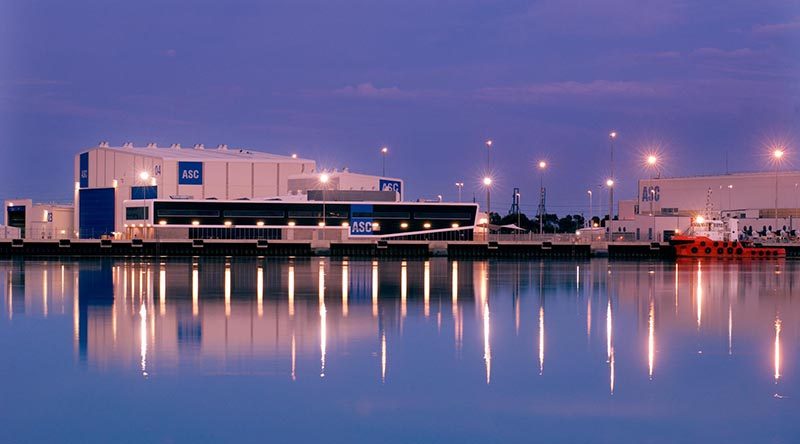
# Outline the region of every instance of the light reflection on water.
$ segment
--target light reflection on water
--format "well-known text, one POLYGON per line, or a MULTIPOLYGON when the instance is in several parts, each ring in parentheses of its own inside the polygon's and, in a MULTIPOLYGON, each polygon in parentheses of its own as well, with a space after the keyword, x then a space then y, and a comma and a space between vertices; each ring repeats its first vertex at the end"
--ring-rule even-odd
MULTIPOLYGON (((661 431, 651 442, 704 439, 746 442, 767 437, 789 442, 799 435, 796 355, 798 308, 792 297, 800 272, 800 262, 697 262, 665 263, 589 261, 583 262, 518 262, 425 260, 377 261, 296 258, 145 261, 0 261, 5 319, 0 324, 4 356, 13 358, 0 368, 4 381, 21 381, 3 390, 8 399, 36 403, 35 409, 3 409, 10 423, 20 424, 49 412, 57 390, 38 390, 38 397, 29 397, 30 374, 53 368, 52 380, 72 383, 93 395, 82 399, 94 414, 111 404, 119 414, 135 412, 134 405, 156 385, 163 403, 226 397, 208 387, 270 387, 268 397, 254 401, 242 393, 238 399, 275 413, 274 419, 260 419, 259 427, 278 429, 306 421, 305 410, 333 409, 337 433, 357 441, 406 441, 414 437, 477 440, 523 439, 535 431, 549 441, 620 441, 648 423, 661 431), (362 420, 374 420, 374 431, 359 435, 362 420), (502 428, 487 425, 481 418, 505 424, 502 428), (140 387, 140 393, 122 389, 131 384, 140 387), (402 429, 410 420, 420 428, 402 429)), ((215 436, 202 411, 189 409, 175 420, 193 424, 196 439, 215 436)), ((149 438, 183 437, 155 426, 149 438)), ((230 429, 231 438, 254 440, 247 429, 230 429)), ((298 440, 310 440, 317 432, 301 429, 298 440)), ((244 419, 256 412, 236 410, 244 419)))

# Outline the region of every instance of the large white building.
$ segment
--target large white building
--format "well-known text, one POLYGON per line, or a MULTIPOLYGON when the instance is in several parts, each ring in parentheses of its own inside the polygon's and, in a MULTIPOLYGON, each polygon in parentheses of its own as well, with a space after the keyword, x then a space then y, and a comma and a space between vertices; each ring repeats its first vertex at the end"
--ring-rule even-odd
POLYGON ((87 149, 75 156, 75 215, 74 225, 78 237, 91 238, 114 233, 122 233, 124 227, 123 202, 127 200, 168 199, 216 199, 223 200, 268 198, 288 194, 288 176, 315 171, 315 161, 289 156, 270 154, 243 148, 230 148, 224 144, 209 150, 202 145, 186 148, 174 143, 170 148, 160 148, 153 144, 137 148, 130 143, 115 147, 104 142, 95 147, 87 149))
MULTIPOLYGON (((323 188, 327 190, 395 191, 397 201, 402 200, 402 180, 340 171, 321 172, 313 160, 299 158, 295 155, 276 155, 243 148, 230 148, 224 144, 210 150, 199 144, 187 149, 177 144, 164 149, 152 144, 137 148, 130 143, 115 147, 104 142, 77 154, 74 163, 75 179, 74 236, 82 238, 96 238, 102 236, 126 237, 129 219, 125 202, 144 201, 145 212, 149 207, 146 201, 163 200, 194 200, 221 201, 254 200, 305 198, 307 190, 323 188), (323 185, 320 179, 323 175, 327 180, 323 185)), ((141 220, 153 220, 152 215, 142 214, 141 220)))
POLYGON ((639 179, 636 200, 623 200, 619 202, 619 220, 611 222, 611 230, 616 233, 621 231, 641 240, 660 240, 664 238, 664 233, 688 228, 693 217, 710 213, 714 217, 730 217, 739 219, 739 227, 750 226, 757 231, 766 228, 781 229, 785 226, 788 230, 798 228, 797 219, 800 215, 800 171, 781 171, 777 172, 742 173, 719 175, 639 179))

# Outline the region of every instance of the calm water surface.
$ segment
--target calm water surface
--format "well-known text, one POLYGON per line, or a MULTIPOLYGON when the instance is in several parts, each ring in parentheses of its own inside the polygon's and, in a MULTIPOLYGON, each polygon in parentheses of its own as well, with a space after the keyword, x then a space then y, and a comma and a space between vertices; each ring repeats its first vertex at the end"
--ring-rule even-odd
POLYGON ((2 312, 0 319, 0 442, 592 442, 800 442, 800 391, 798 361, 800 262, 694 262, 668 263, 588 261, 583 262, 407 261, 320 260, 309 259, 142 261, 0 261, 2 312))

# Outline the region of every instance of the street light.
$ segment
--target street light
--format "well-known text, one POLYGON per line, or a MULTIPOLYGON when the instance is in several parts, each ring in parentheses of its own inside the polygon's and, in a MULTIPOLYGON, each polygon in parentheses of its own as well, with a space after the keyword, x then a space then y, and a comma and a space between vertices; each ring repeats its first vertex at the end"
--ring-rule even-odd
POLYGON ((143 181, 147 181, 149 179, 150 175, 148 171, 141 171, 139 174, 139 178, 143 181))
POLYGON ((658 158, 655 154, 651 154, 646 157, 646 163, 648 167, 651 171, 650 178, 651 179, 648 193, 651 195, 648 197, 650 205, 650 212, 652 219, 652 225, 651 240, 657 240, 656 231, 656 223, 655 214, 653 208, 653 204, 655 197, 655 189, 652 182, 654 178, 654 171, 656 174, 656 176, 660 177, 660 174, 658 172, 658 158))
POLYGON ((483 184, 486 189, 487 197, 487 216, 490 222, 491 207, 490 204, 490 190, 492 182, 492 179, 487 176, 483 178, 483 184))
POLYGON ((593 200, 593 194, 592 190, 587 190, 587 193, 589 197, 589 207, 588 220, 585 224, 586 227, 591 227, 592 216, 593 210, 593 203, 592 198, 593 200))
POLYGON ((774 159, 775 167, 775 189, 774 212, 774 230, 778 232, 778 176, 780 165, 784 156, 785 152, 784 147, 778 147, 774 149, 772 154, 774 159))
POLYGON ((323 204, 322 209, 323 215, 322 227, 324 227, 326 223, 326 191, 327 185, 331 177, 326 173, 322 173, 319 178, 319 180, 323 187, 322 191, 323 199, 323 204))
POLYGON ((611 239, 612 228, 613 212, 613 189, 615 182, 611 177, 606 180, 606 185, 609 190, 609 221, 608 225, 609 239, 611 239))
POLYGON ((384 146, 385 147, 382 147, 380 151, 382 156, 382 176, 386 176, 385 168, 386 166, 386 157, 388 153, 388 147, 384 146))
POLYGON ((540 201, 537 213, 538 213, 540 230, 539 229, 540 235, 543 234, 544 218, 545 214, 544 199, 544 193, 543 180, 544 172, 547 167, 547 162, 543 160, 538 161, 538 166, 540 174, 540 201))
POLYGON ((462 182, 456 182, 455 185, 457 187, 458 191, 458 202, 460 203, 462 200, 462 190, 464 186, 464 183, 462 182))

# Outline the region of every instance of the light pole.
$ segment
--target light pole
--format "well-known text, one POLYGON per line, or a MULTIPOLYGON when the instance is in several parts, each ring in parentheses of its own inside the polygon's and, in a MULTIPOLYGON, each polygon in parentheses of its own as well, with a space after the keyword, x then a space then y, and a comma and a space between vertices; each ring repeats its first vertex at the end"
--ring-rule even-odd
MULTIPOLYGON (((521 229, 521 214, 519 205, 520 203, 520 198, 521 196, 519 192, 517 192, 515 198, 516 196, 517 206, 517 227, 521 229)), ((515 229, 515 233, 516 235, 516 231, 515 229)))
POLYGON ((327 185, 330 179, 329 175, 326 173, 322 173, 319 178, 319 180, 323 187, 322 192, 323 198, 322 213, 322 217, 323 239, 324 237, 324 228, 326 225, 326 191, 327 185))
POLYGON ((487 220, 489 224, 491 221, 491 217, 490 194, 490 190, 492 182, 492 179, 487 176, 483 178, 483 184, 486 189, 487 212, 487 220))
POLYGON ((608 224, 609 240, 610 240, 612 235, 613 207, 613 192, 614 180, 610 178, 606 180, 606 185, 609 190, 609 220, 608 224))
POLYGON ((538 167, 540 174, 540 202, 538 210, 539 215, 540 235, 543 234, 544 218, 545 214, 545 203, 544 201, 545 193, 543 185, 543 180, 544 172, 547 167, 547 162, 543 160, 538 162, 538 167))
POLYGON ((462 192, 464 185, 464 183, 462 182, 456 182, 455 185, 457 187, 458 191, 458 201, 459 203, 462 202, 462 192))
POLYGON ((486 170, 488 174, 490 170, 490 155, 491 149, 493 142, 491 139, 487 139, 485 143, 487 150, 487 157, 486 170))
POLYGON ((386 177, 386 157, 388 153, 388 147, 384 146, 380 150, 382 158, 382 176, 386 177))
POLYGON ((778 178, 779 168, 783 157, 785 152, 783 148, 779 147, 773 151, 773 156, 775 163, 775 189, 774 212, 774 231, 778 231, 778 178))
POLYGON ((588 219, 585 223, 586 228, 587 227, 591 227, 592 223, 593 203, 593 193, 591 190, 587 190, 587 193, 589 197, 589 206, 588 219))
POLYGON ((610 162, 611 174, 609 178, 612 184, 608 185, 609 189, 609 197, 610 203, 609 220, 613 220, 613 208, 614 196, 613 183, 615 180, 614 150, 615 146, 615 141, 619 134, 615 131, 611 131, 609 134, 610 148, 610 162))
POLYGON ((657 240, 656 231, 656 221, 655 214, 653 208, 653 203, 655 199, 655 189, 652 184, 653 176, 653 172, 655 172, 657 177, 661 177, 658 168, 658 159, 656 155, 651 154, 647 156, 646 161, 647 165, 651 170, 651 180, 649 190, 649 194, 650 212, 652 219, 652 229, 651 240, 657 240))
MULTIPOLYGON (((144 203, 146 211, 145 218, 145 224, 149 227, 149 213, 148 198, 147 200, 148 194, 147 186, 150 178, 150 173, 145 170, 140 172, 138 176, 142 184, 143 184, 142 189, 144 203)), ((149 234, 149 229, 144 232, 149 234)), ((155 183, 155 177, 151 180, 155 183)), ((155 217, 154 222, 155 224, 155 217)))

